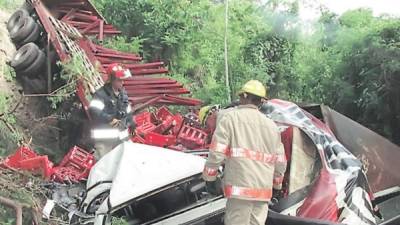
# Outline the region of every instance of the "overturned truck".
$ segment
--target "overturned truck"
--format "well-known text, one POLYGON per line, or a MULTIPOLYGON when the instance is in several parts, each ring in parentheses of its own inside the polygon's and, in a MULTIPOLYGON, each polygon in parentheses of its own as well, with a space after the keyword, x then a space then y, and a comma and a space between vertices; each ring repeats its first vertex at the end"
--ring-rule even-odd
MULTIPOLYGON (((261 108, 265 114, 279 124, 288 162, 288 169, 285 176, 282 196, 275 196, 271 203, 267 225, 334 224, 374 224, 391 225, 400 224, 400 176, 397 172, 400 168, 396 160, 400 158, 399 147, 325 106, 305 106, 301 108, 292 103, 279 100, 271 100, 261 108)), ((71 213, 71 224, 108 224, 112 216, 125 218, 131 224, 222 224, 225 204, 223 195, 211 195, 200 177, 203 168, 209 140, 210 132, 202 129, 193 113, 184 116, 170 113, 165 106, 154 112, 142 111, 134 118, 138 125, 138 136, 120 145, 94 165, 90 173, 84 194, 79 202, 79 208, 71 213)), ((24 87, 24 91, 40 94, 51 93, 59 87, 59 67, 57 61, 65 62, 78 56, 86 71, 76 83, 76 95, 83 111, 87 112, 88 101, 95 90, 103 84, 104 70, 111 63, 118 62, 129 68, 134 76, 124 84, 133 108, 138 112, 149 106, 161 106, 171 104, 193 106, 202 104, 199 100, 181 96, 190 92, 173 79, 153 75, 168 73, 162 62, 142 63, 139 54, 126 53, 107 48, 101 44, 106 36, 119 35, 119 31, 106 21, 88 0, 59 1, 55 0, 27 0, 23 7, 12 15, 7 27, 18 50, 11 63, 24 87)))

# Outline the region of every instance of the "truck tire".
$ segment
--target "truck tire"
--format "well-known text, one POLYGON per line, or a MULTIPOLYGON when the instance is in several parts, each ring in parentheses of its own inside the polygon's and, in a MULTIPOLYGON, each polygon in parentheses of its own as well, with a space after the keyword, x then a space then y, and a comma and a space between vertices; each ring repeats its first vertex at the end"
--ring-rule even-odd
POLYGON ((46 56, 44 52, 40 50, 37 57, 30 66, 20 72, 21 75, 29 77, 37 77, 37 75, 44 70, 45 65, 46 61, 46 56))
POLYGON ((38 94, 45 93, 46 91, 46 82, 45 80, 37 79, 38 78, 31 79, 27 77, 22 77, 22 82, 23 90, 25 94, 38 94))
POLYGON ((31 3, 30 3, 26 1, 25 1, 21 7, 19 8, 25 10, 30 14, 32 14, 34 10, 34 8, 31 3))
POLYGON ((38 40, 40 35, 40 29, 38 25, 36 23, 36 25, 33 30, 25 39, 18 43, 21 46, 25 44, 30 42, 34 42, 38 40))
POLYGON ((17 71, 20 71, 25 69, 31 65, 35 60, 38 56, 40 50, 36 44, 32 43, 28 43, 19 48, 19 49, 15 54, 11 61, 10 65, 17 71))
POLYGON ((35 22, 32 17, 29 16, 25 18, 22 23, 19 23, 14 26, 10 31, 10 36, 14 43, 20 43, 21 41, 25 39, 34 31, 36 25, 37 26, 38 26, 35 22))
POLYGON ((9 32, 13 28, 19 24, 21 24, 24 20, 25 18, 29 17, 29 12, 23 9, 20 9, 15 12, 14 12, 10 18, 7 23, 7 29, 9 32))

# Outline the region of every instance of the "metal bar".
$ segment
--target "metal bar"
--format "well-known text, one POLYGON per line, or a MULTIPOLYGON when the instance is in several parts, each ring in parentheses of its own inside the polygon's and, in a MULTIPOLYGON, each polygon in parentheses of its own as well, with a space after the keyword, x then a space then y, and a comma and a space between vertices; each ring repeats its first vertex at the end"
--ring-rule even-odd
POLYGON ((169 90, 149 90, 145 89, 135 90, 131 90, 127 92, 128 96, 132 97, 136 95, 137 96, 141 96, 155 94, 188 94, 191 92, 186 89, 181 88, 183 89, 169 90))
POLYGON ((51 62, 50 47, 50 43, 51 43, 50 39, 50 35, 48 33, 47 38, 47 49, 46 47, 47 55, 47 93, 50 94, 52 90, 52 79, 51 62))
POLYGON ((130 69, 143 69, 157 67, 163 66, 165 64, 162 62, 154 62, 152 63, 136 64, 134 64, 124 65, 125 68, 130 69))
POLYGON ((143 69, 133 70, 131 69, 132 76, 133 75, 149 75, 156 74, 167 73, 169 72, 168 69, 164 68, 159 68, 161 69, 143 69))
POLYGON ((74 15, 74 20, 81 21, 94 21, 99 20, 99 17, 95 16, 88 15, 83 13, 79 13, 77 11, 74 15))
POLYGON ((136 81, 130 82, 133 80, 124 80, 124 86, 137 85, 155 84, 175 84, 178 82, 171 80, 164 80, 166 81, 161 80, 145 81, 136 81))
MULTIPOLYGON (((114 35, 123 33, 121 31, 113 30, 104 30, 104 34, 109 35, 114 35)), ((95 30, 90 30, 92 31, 88 31, 87 34, 96 34, 99 32, 95 30)))
POLYGON ((133 56, 127 56, 116 54, 100 53, 95 53, 95 56, 105 57, 108 58, 125 59, 137 61, 135 60, 142 60, 142 58, 141 57, 133 56))
POLYGON ((90 30, 98 26, 100 21, 101 20, 98 20, 94 22, 89 25, 83 30, 80 32, 83 34, 85 34, 90 30))
POLYGON ((110 64, 115 63, 124 64, 131 63, 135 63, 141 61, 139 60, 134 61, 132 60, 124 60, 112 59, 105 57, 96 57, 98 61, 100 61, 101 62, 103 67, 108 67, 110 64))
POLYGON ((100 20, 99 23, 99 36, 98 38, 100 42, 103 42, 104 34, 104 20, 100 20))
POLYGON ((161 99, 162 99, 163 96, 156 96, 158 97, 154 97, 154 98, 147 101, 138 106, 134 106, 133 109, 134 112, 145 108, 151 105, 152 105, 161 99))
POLYGON ((163 98, 166 100, 173 101, 186 102, 190 102, 198 104, 201 104, 202 102, 201 100, 193 98, 186 98, 188 97, 175 96, 167 95, 163 98))
POLYGON ((72 9, 64 15, 61 19, 63 21, 68 21, 68 20, 76 11, 76 9, 74 8, 72 9))
MULTIPOLYGON (((90 45, 91 41, 89 40, 81 39, 79 42, 79 46, 83 49, 92 65, 98 65, 99 62, 92 52, 90 48, 90 45)), ((105 73, 105 70, 100 66, 99 67, 95 67, 102 73, 105 73)), ((103 80, 104 82, 104 78, 103 76, 103 80)))
POLYGON ((80 8, 81 6, 85 6, 85 2, 81 1, 83 2, 64 2, 60 4, 59 3, 59 7, 65 7, 80 8))
POLYGON ((174 89, 179 88, 183 88, 183 85, 181 84, 152 84, 148 85, 124 85, 124 86, 126 90, 137 89, 151 89, 168 88, 174 89))
POLYGON ((62 46, 60 42, 58 41, 57 36, 55 29, 55 28, 50 21, 48 14, 43 6, 41 1, 35 1, 33 4, 39 18, 46 32, 50 35, 50 39, 61 61, 63 61, 69 58, 62 46))

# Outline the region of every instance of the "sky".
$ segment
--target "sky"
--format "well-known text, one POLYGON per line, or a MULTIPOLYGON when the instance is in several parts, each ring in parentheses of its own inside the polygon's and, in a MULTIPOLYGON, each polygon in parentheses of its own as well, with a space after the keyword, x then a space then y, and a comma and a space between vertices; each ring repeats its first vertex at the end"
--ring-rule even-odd
POLYGON ((315 10, 316 2, 319 2, 326 6, 329 9, 337 14, 341 15, 344 12, 348 10, 355 9, 363 7, 371 8, 373 10, 375 17, 385 13, 396 16, 400 16, 400 0, 302 0, 308 4, 306 5, 303 4, 300 8, 300 15, 303 20, 312 20, 318 17, 318 10, 315 10))

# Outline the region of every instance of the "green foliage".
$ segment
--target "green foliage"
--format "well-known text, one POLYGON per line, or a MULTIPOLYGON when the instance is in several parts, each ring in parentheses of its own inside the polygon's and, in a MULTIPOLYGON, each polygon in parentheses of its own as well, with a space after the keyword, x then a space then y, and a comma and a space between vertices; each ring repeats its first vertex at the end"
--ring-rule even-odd
POLYGON ((52 109, 56 109, 59 104, 71 98, 75 94, 77 82, 83 76, 84 79, 91 75, 90 74, 84 65, 83 60, 79 55, 74 55, 69 61, 65 62, 58 62, 58 65, 62 67, 62 70, 60 74, 61 78, 65 81, 65 84, 51 93, 47 99, 50 101, 52 109))
MULTIPOLYGON (((400 25, 399 19, 387 16, 375 17, 370 9, 349 10, 340 16, 334 14, 324 7, 320 7, 321 17, 307 30, 299 18, 299 10, 304 1, 290 0, 281 1, 271 0, 264 5, 251 1, 231 0, 229 6, 228 51, 231 91, 233 95, 245 81, 256 78, 269 86, 269 94, 271 98, 280 98, 303 103, 324 103, 400 143, 400 118, 395 115, 400 115, 399 90, 399 34, 400 25)), ((96 5, 109 21, 118 26, 128 37, 111 41, 111 45, 121 50, 133 50, 141 52, 146 60, 164 60, 170 69, 170 76, 180 81, 190 88, 194 96, 203 100, 205 104, 216 103, 227 104, 227 95, 224 76, 224 1, 215 1, 201 0, 197 1, 181 0, 164 1, 148 0, 131 1, 127 0, 95 0, 96 5), (139 47, 134 50, 131 45, 139 47)))
POLYGON ((106 39, 106 41, 104 44, 105 47, 110 48, 124 52, 133 53, 138 53, 142 52, 142 47, 144 39, 141 39, 138 37, 127 38, 122 36, 116 36, 118 37, 106 39))
POLYGON ((0 7, 1 9, 5 9, 11 11, 16 9, 20 7, 24 1, 22 0, 0 0, 0 7))
POLYGON ((7 155, 17 147, 18 141, 22 140, 22 135, 16 129, 13 133, 7 126, 7 124, 12 126, 16 124, 16 119, 14 115, 9 113, 10 109, 10 105, 12 105, 12 99, 9 99, 7 95, 5 93, 1 92, 0 93, 0 156, 4 156, 7 155))
POLYGON ((13 68, 10 66, 6 64, 2 65, 1 75, 2 73, 4 77, 7 82, 11 82, 11 81, 15 80, 16 76, 16 74, 13 68))

